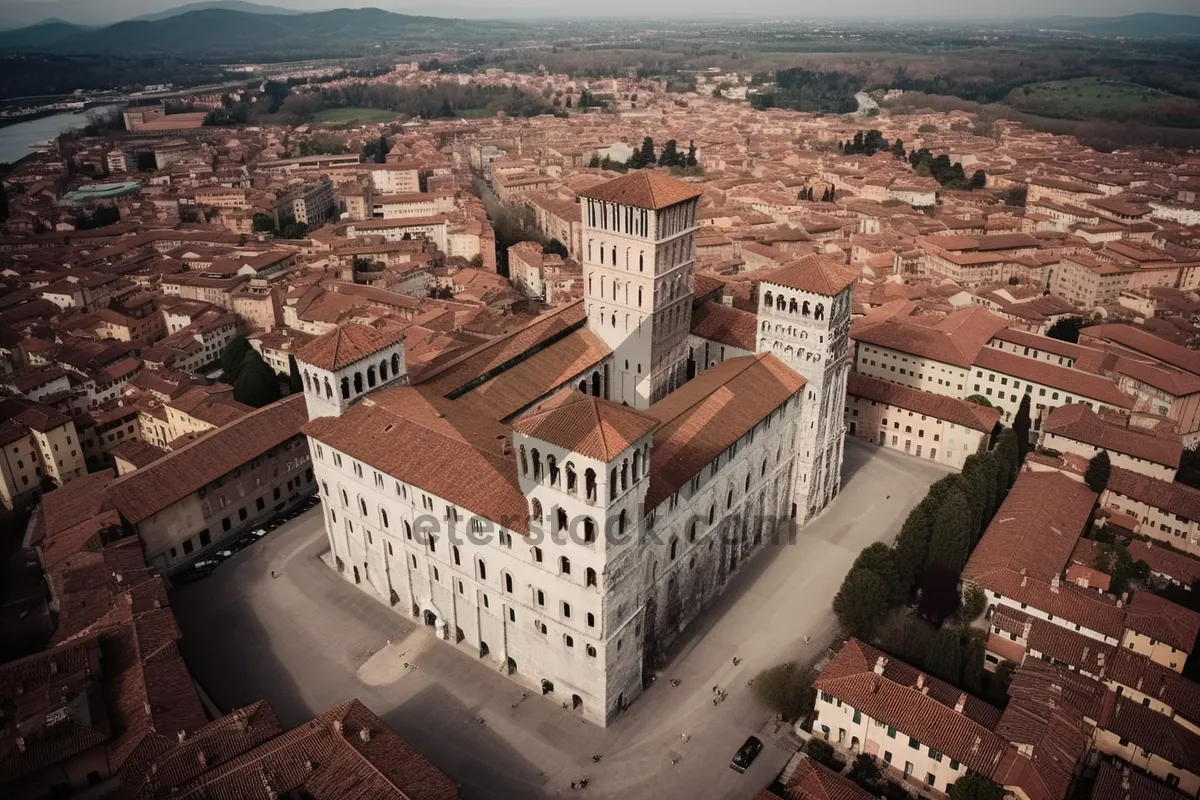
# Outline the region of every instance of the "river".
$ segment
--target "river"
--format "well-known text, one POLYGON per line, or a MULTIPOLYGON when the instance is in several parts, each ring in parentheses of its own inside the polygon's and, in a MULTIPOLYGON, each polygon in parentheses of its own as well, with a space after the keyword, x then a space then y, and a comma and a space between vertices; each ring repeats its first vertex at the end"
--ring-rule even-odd
POLYGON ((0 163, 13 163, 32 152, 31 145, 52 139, 71 128, 82 128, 89 123, 86 112, 82 113, 63 112, 15 124, 0 128, 0 163))

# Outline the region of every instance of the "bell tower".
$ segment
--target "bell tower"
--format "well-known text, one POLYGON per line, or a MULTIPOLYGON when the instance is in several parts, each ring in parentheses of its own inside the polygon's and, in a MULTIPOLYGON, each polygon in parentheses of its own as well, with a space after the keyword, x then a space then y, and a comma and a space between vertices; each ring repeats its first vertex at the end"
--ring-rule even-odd
POLYGON ((801 523, 820 512, 840 490, 846 386, 850 370, 849 341, 852 287, 858 275, 851 269, 822 256, 811 255, 764 274, 758 286, 758 353, 772 353, 806 379, 795 450, 794 487, 795 516, 801 523))
POLYGON ((607 399, 637 408, 647 408, 686 381, 686 340, 690 327, 695 251, 696 211, 701 190, 655 170, 639 170, 581 192, 583 227, 583 260, 588 327, 614 351, 607 399))

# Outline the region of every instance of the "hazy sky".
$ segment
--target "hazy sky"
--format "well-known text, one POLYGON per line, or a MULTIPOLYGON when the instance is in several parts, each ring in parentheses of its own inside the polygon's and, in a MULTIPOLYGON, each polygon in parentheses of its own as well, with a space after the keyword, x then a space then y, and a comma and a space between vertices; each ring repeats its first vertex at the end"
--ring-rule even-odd
MULTIPOLYGON (((261 4, 305 10, 372 6, 399 12, 480 18, 527 18, 534 15, 561 18, 573 16, 643 18, 650 16, 746 15, 795 19, 822 18, 895 19, 899 18, 944 19, 1006 19, 1054 15, 1111 16, 1150 11, 1196 14, 1200 9, 1195 0, 1008 0, 1004 2, 964 2, 960 0, 858 0, 852 3, 830 3, 825 0, 660 0, 649 5, 641 0, 607 0, 600 4, 587 0, 516 0, 507 3, 484 0, 343 0, 262 0, 261 4)), ((191 0, 0 0, 0 27, 10 28, 54 17, 82 24, 105 24, 186 4, 191 0)))

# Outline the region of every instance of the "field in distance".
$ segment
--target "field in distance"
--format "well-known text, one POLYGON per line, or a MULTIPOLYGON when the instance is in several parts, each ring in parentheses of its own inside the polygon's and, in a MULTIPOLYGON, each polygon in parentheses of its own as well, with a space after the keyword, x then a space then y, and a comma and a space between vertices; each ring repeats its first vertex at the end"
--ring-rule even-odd
POLYGON ((1189 118, 1194 122, 1200 119, 1200 102, 1134 83, 1090 77, 1069 80, 1041 82, 1014 90, 1006 100, 1007 104, 1021 111, 1046 116, 1078 120, 1096 118, 1119 120, 1135 118, 1152 119, 1167 116, 1180 117, 1184 119, 1163 119, 1166 124, 1179 124, 1189 118))
POLYGON ((349 108, 331 108, 323 109, 315 115, 315 122, 319 124, 348 124, 355 123, 359 124, 382 123, 393 122, 396 118, 398 113, 391 111, 378 109, 347 107, 349 108))

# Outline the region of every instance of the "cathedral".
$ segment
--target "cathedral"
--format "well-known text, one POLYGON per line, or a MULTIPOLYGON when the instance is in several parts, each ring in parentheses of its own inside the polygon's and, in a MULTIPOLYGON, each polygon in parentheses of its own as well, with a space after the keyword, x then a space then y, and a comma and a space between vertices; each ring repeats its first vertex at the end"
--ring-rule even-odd
POLYGON ((339 574, 498 669, 602 726, 635 700, 665 661, 669 646, 753 553, 789 524, 801 525, 823 509, 839 491, 853 271, 818 255, 757 274, 756 313, 723 303, 717 282, 694 274, 699 189, 656 171, 642 169, 582 192, 585 298, 541 316, 523 328, 410 373, 405 363, 403 331, 348 324, 297 351, 310 419, 306 427, 332 556, 339 574))

